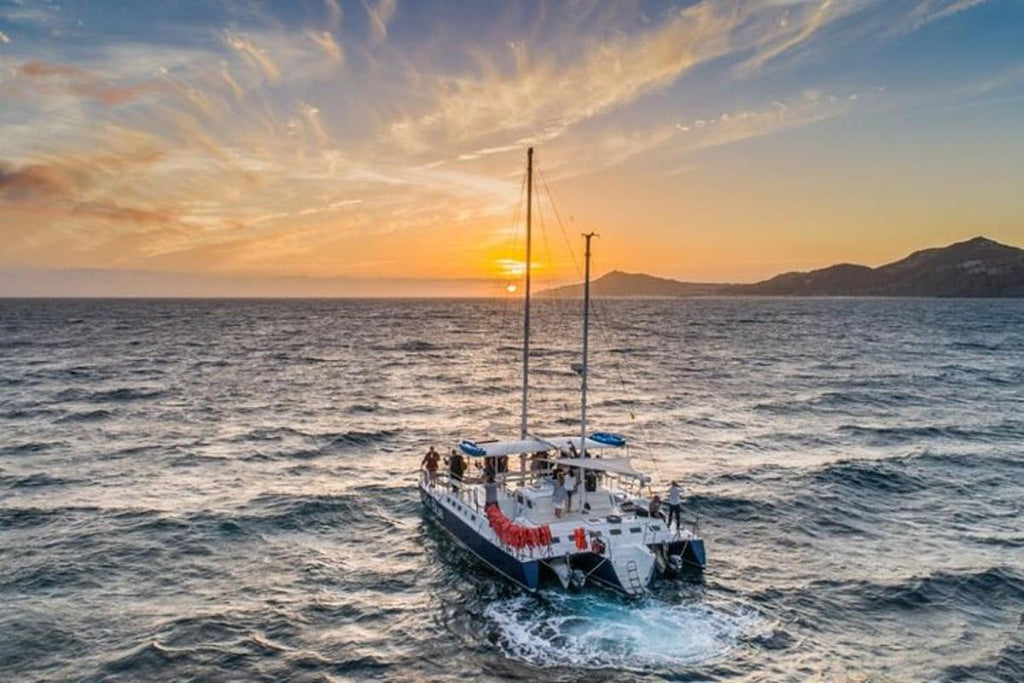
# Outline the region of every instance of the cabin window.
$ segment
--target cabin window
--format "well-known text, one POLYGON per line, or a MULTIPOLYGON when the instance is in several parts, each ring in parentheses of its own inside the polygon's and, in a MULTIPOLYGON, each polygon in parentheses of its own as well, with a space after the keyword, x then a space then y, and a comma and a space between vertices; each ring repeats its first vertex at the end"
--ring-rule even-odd
POLYGON ((651 528, 654 531, 660 531, 661 529, 660 525, 654 524, 656 525, 652 525, 651 528))
POLYGON ((560 538, 558 537, 552 537, 551 542, 552 545, 557 544, 560 542, 560 538))
POLYGON ((622 531, 622 530, 617 528, 609 529, 609 533, 612 535, 621 535, 622 531))
POLYGON ((533 507, 533 502, 532 500, 528 500, 527 503, 528 508, 532 509, 534 506, 533 507))
POLYGON ((643 530, 639 527, 631 527, 630 529, 630 533, 639 533, 643 530))

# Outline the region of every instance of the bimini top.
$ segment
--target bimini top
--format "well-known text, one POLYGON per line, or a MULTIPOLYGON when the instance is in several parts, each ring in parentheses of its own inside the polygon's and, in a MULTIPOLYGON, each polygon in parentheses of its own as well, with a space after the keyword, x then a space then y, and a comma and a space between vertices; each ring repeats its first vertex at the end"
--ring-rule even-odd
MULTIPOLYGON (((579 436, 547 438, 531 437, 524 440, 496 442, 474 442, 466 439, 459 442, 458 447, 462 453, 475 457, 494 457, 526 453, 541 453, 557 450, 564 454, 571 453, 574 449, 579 453, 581 440, 579 436)), ((625 447, 627 441, 619 435, 597 431, 586 438, 586 449, 591 450, 625 447)))
POLYGON ((610 473, 631 477, 647 482, 650 478, 632 467, 631 458, 626 457, 612 458, 560 458, 547 461, 558 466, 610 473))

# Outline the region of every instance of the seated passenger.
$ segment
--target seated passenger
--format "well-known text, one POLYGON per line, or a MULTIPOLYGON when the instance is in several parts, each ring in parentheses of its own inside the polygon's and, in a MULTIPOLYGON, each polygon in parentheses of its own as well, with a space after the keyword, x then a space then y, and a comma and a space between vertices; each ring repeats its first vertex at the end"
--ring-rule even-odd
POLYGON ((656 494, 652 496, 649 506, 650 517, 664 520, 664 516, 661 511, 661 498, 656 494))

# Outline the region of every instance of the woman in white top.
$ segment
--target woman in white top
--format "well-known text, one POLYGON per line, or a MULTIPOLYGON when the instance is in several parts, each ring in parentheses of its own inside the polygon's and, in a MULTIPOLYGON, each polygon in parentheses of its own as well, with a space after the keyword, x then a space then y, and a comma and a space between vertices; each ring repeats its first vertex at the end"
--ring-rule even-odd
POLYGON ((571 508, 572 498, 576 488, 577 484, 576 478, 573 473, 573 470, 570 469, 564 479, 564 484, 567 500, 566 511, 571 513, 571 508))
POLYGON ((553 486, 552 503, 556 517, 561 517, 566 503, 566 493, 563 474, 560 470, 553 478, 553 486))
POLYGON ((672 481, 668 493, 667 501, 668 507, 668 527, 671 529, 673 517, 675 518, 677 530, 681 528, 681 489, 676 481, 672 481))

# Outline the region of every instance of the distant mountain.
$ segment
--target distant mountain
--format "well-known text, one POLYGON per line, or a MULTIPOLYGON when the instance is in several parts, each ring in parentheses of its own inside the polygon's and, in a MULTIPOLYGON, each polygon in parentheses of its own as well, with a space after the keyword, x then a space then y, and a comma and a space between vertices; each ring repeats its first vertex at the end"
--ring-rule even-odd
MULTIPOLYGON (((613 297, 632 298, 648 297, 653 298, 669 298, 716 295, 736 285, 708 283, 691 283, 641 274, 612 271, 591 282, 591 295, 595 297, 615 298, 613 297)), ((556 298, 580 298, 584 287, 580 284, 559 287, 543 291, 538 296, 556 298)))
MULTIPOLYGON (((1001 244, 983 237, 976 238, 944 247, 918 251, 899 261, 875 268, 851 264, 840 264, 813 271, 785 273, 764 281, 749 285, 689 283, 643 275, 614 271, 592 282, 592 295, 600 297, 678 297, 715 295, 744 296, 891 296, 914 297, 1024 297, 1024 249, 1001 244)), ((541 296, 560 297, 579 297, 582 291, 580 284, 544 291, 541 296)))
POLYGON ((735 286, 727 289, 726 294, 810 296, 991 297, 1024 297, 1024 250, 998 243, 983 237, 976 238, 944 247, 918 251, 899 261, 876 268, 845 264, 808 272, 783 274, 756 284, 735 286))

